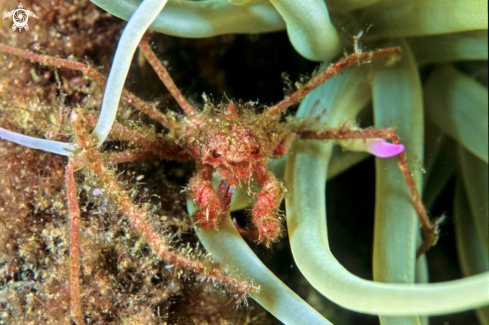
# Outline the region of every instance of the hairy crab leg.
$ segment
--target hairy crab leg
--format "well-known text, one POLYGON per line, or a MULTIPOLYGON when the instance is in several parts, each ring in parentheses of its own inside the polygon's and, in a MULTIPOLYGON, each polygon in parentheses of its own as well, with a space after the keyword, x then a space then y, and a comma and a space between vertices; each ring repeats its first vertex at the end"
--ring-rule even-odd
MULTIPOLYGON (((190 156, 184 151, 182 151, 180 146, 176 145, 174 140, 170 137, 157 137, 155 133, 151 134, 147 129, 136 129, 114 121, 110 134, 120 140, 128 141, 136 144, 144 148, 153 150, 159 158, 181 161, 186 161, 190 159, 190 156)), ((96 113, 88 112, 84 114, 88 128, 96 125, 99 117, 96 113)))
POLYGON ((142 150, 138 149, 136 150, 132 150, 120 152, 115 152, 106 154, 104 161, 108 163, 115 163, 115 164, 127 162, 131 162, 151 159, 160 158, 160 156, 151 150, 142 150))
POLYGON ((195 112, 193 106, 189 104, 178 88, 175 84, 173 80, 164 66, 156 56, 152 50, 148 42, 148 37, 144 37, 139 44, 139 47, 146 58, 168 90, 183 110, 187 116, 195 112))
POLYGON ((301 139, 343 140, 350 139, 359 139, 365 143, 365 150, 382 157, 396 156, 399 168, 411 195, 412 200, 422 227, 424 241, 418 249, 416 254, 418 258, 427 250, 436 243, 438 236, 438 231, 436 223, 432 224, 430 221, 420 195, 417 189, 412 175, 410 171, 408 162, 399 137, 390 127, 386 129, 373 129, 357 130, 347 129, 325 130, 316 131, 310 130, 298 130, 296 132, 301 139), (390 139, 393 144, 390 144, 380 139, 390 139), (380 141, 370 142, 366 139, 375 139, 380 141))
MULTIPOLYGON (((90 66, 79 62, 43 55, 39 55, 31 52, 0 44, 0 52, 18 56, 34 62, 38 62, 46 66, 73 70, 79 71, 89 78, 97 83, 101 86, 105 86, 107 82, 107 78, 90 66)), ((124 100, 137 109, 163 125, 170 128, 174 123, 174 118, 170 115, 166 115, 155 108, 155 105, 144 101, 129 91, 124 89, 121 96, 124 100)))
POLYGON ((71 221, 70 258, 69 257, 70 265, 70 282, 69 286, 70 290, 70 304, 72 319, 78 324, 84 324, 82 317, 82 311, 80 295, 80 280, 79 276, 80 272, 79 241, 79 233, 80 213, 74 176, 74 171, 77 167, 71 159, 66 166, 65 175, 69 213, 71 221))
MULTIPOLYGON (((43 55, 39 55, 31 52, 0 44, 0 52, 17 56, 55 68, 69 69, 79 71, 89 78, 104 87, 108 79, 88 65, 79 62, 43 55)), ((160 139, 150 139, 150 136, 143 133, 139 129, 137 132, 114 121, 114 126, 111 132, 112 135, 122 140, 131 141, 143 147, 151 148, 159 153, 161 157, 182 160, 187 160, 190 158, 176 146, 171 139, 164 144, 162 144, 160 139)), ((66 156, 70 156, 74 149, 71 144, 50 140, 35 138, 15 133, 0 127, 0 138, 36 149, 43 150, 66 156)), ((165 126, 170 127, 174 126, 175 122, 174 114, 165 114, 157 110, 153 104, 144 101, 135 95, 123 88, 122 94, 122 98, 134 107, 165 126)), ((96 126, 99 116, 93 113, 90 113, 85 116, 87 121, 92 127, 96 126)))
POLYGON ((274 242, 278 240, 283 234, 283 220, 278 211, 280 205, 284 196, 285 188, 282 182, 276 178, 274 174, 268 170, 268 162, 262 161, 255 166, 253 173, 257 182, 261 189, 257 194, 257 199, 251 211, 253 225, 257 228, 249 229, 243 229, 233 218, 233 223, 241 235, 250 239, 261 243, 268 247, 274 242))
POLYGON ((337 74, 343 69, 354 64, 369 63, 371 60, 381 58, 396 58, 400 56, 401 52, 400 46, 368 52, 360 53, 355 53, 347 57, 335 64, 331 65, 310 80, 302 87, 278 103, 268 108, 264 113, 271 114, 277 114, 283 111, 292 105, 300 101, 313 90, 330 78, 337 74))

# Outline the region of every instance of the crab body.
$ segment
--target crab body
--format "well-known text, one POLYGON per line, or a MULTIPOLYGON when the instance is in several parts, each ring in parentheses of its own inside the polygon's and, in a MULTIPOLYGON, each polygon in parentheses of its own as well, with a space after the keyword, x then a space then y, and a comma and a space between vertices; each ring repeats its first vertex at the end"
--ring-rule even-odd
POLYGON ((283 196, 284 188, 283 184, 268 171, 268 159, 284 155, 295 137, 290 124, 280 122, 280 116, 266 114, 258 115, 252 110, 244 107, 237 112, 235 104, 231 102, 226 109, 215 112, 208 109, 201 113, 196 113, 185 119, 185 143, 181 144, 197 162, 197 172, 189 182, 188 191, 189 197, 199 206, 194 216, 194 222, 199 226, 216 229, 222 219, 228 212, 230 200, 234 187, 247 186, 249 193, 251 180, 255 180, 262 189, 256 195, 257 199, 252 211, 252 220, 257 229, 248 233, 241 229, 242 233, 259 241, 267 244, 277 239, 281 233, 281 219, 277 210, 283 196), (217 189, 213 189, 211 182, 214 169, 221 178, 221 182, 217 189))

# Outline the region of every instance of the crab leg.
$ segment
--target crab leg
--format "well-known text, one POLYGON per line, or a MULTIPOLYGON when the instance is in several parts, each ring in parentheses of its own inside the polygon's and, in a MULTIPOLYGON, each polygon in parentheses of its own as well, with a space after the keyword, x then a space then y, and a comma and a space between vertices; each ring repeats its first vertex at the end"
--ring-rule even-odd
POLYGON ((428 216, 420 195, 416 188, 414 180, 410 170, 406 155, 403 151, 404 147, 401 143, 399 136, 390 128, 384 129, 372 129, 358 130, 344 129, 315 131, 311 130, 300 130, 296 132, 300 138, 305 139, 341 140, 354 139, 360 139, 365 145, 365 151, 370 152, 379 157, 388 157, 396 155, 398 165, 407 186, 410 192, 414 206, 421 224, 424 240, 417 252, 417 257, 421 256, 425 251, 435 244, 438 238, 438 232, 436 223, 431 223, 428 216), (381 139, 390 139, 392 144, 386 142, 381 139), (376 141, 369 141, 369 139, 374 140, 376 141))
POLYGON ((148 38, 144 37, 139 44, 139 46, 144 55, 168 90, 183 110, 187 116, 193 114, 194 110, 193 106, 189 104, 178 88, 175 84, 168 72, 164 66, 156 56, 152 50, 148 42, 148 38))
POLYGON ((339 73, 342 69, 355 64, 367 63, 374 59, 385 57, 390 57, 394 58, 400 56, 401 52, 400 47, 394 47, 370 52, 360 53, 355 53, 345 58, 339 62, 331 65, 310 80, 303 86, 292 94, 273 106, 268 108, 266 112, 268 114, 277 114, 283 111, 292 105, 300 101, 313 90, 330 78, 339 73))
POLYGON ((70 257, 69 259, 70 263, 70 282, 69 286, 70 290, 70 300, 71 314, 74 321, 78 324, 84 324, 82 318, 82 312, 80 296, 80 282, 79 275, 80 271, 79 252, 79 233, 80 211, 77 196, 76 186, 73 173, 76 167, 74 162, 70 160, 66 168, 65 174, 67 193, 67 198, 71 223, 70 257))
POLYGON ((115 163, 115 164, 127 162, 131 162, 151 159, 160 158, 162 157, 155 153, 151 150, 129 150, 131 151, 114 152, 106 155, 104 161, 108 163, 115 163))
MULTIPOLYGON (((139 146, 152 150, 158 157, 165 159, 170 159, 180 161, 186 161, 190 159, 190 157, 186 152, 182 151, 180 146, 176 145, 174 140, 171 137, 159 138, 154 134, 152 134, 146 130, 135 129, 117 122, 114 122, 110 134, 120 140, 128 141, 138 145, 139 146)), ((94 127, 98 120, 98 115, 93 113, 86 113, 82 115, 88 127, 94 127)))
MULTIPOLYGON (((44 55, 40 55, 30 52, 2 44, 0 44, 0 52, 18 56, 50 67, 68 69, 79 71, 83 73, 87 77, 104 87, 107 82, 107 78, 103 75, 88 65, 78 62, 44 55)), ((140 111, 144 113, 156 121, 167 127, 171 127, 174 123, 173 117, 165 114, 159 111, 155 108, 155 105, 144 101, 132 93, 124 89, 121 96, 125 101, 140 111)))
POLYGON ((142 235, 152 247, 155 254, 169 263, 174 263, 189 270, 192 270, 202 277, 211 279, 220 283, 224 283, 228 285, 230 290, 245 295, 256 289, 250 285, 230 277, 215 268, 208 268, 207 263, 197 260, 192 260, 183 253, 176 251, 172 251, 168 245, 148 222, 144 216, 148 212, 141 208, 135 207, 132 203, 128 195, 120 186, 115 179, 110 176, 102 165, 94 164, 95 172, 103 179, 107 193, 113 193, 112 197, 117 204, 131 223, 134 229, 142 235))

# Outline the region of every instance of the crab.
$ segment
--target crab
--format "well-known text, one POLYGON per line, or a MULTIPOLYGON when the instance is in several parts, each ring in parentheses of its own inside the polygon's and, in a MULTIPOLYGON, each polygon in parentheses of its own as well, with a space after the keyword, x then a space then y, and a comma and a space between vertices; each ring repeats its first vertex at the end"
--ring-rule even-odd
POLYGON ((359 130, 348 124, 337 130, 319 130, 311 128, 310 123, 298 120, 290 119, 283 123, 281 113, 303 98, 311 91, 349 65, 365 62, 384 57, 394 58, 400 55, 400 48, 389 48, 365 53, 357 52, 323 70, 298 90, 275 105, 267 108, 259 115, 254 112, 251 104, 238 106, 232 101, 216 109, 210 104, 200 113, 188 103, 174 84, 165 68, 156 57, 145 38, 140 44, 141 50, 186 114, 185 118, 175 124, 175 141, 197 162, 197 171, 187 185, 187 193, 197 207, 192 217, 195 224, 199 227, 217 229, 222 219, 228 214, 233 188, 245 183, 250 193, 250 183, 253 178, 261 189, 255 194, 256 200, 251 210, 252 230, 248 231, 235 224, 241 234, 268 246, 282 235, 282 219, 278 211, 286 189, 285 185, 268 169, 268 160, 286 155, 295 139, 313 139, 336 140, 349 150, 367 151, 380 157, 398 156, 398 164, 412 195, 412 199, 424 228, 425 242, 418 250, 418 257, 436 241, 436 227, 430 223, 419 194, 415 187, 401 141, 393 129, 359 130), (216 190, 212 185, 212 176, 214 170, 221 179, 216 190), (392 143, 387 142, 383 139, 390 139, 392 143))
MULTIPOLYGON (((425 241, 418 251, 418 257, 436 241, 436 227, 431 224, 414 184, 405 155, 403 153, 404 147, 393 129, 356 129, 351 124, 336 130, 318 130, 313 128, 307 122, 290 119, 284 122, 281 114, 290 106, 298 102, 311 91, 346 67, 384 57, 394 58, 400 55, 400 48, 390 48, 361 53, 355 53, 332 65, 320 72, 302 87, 275 105, 267 108, 260 114, 255 113, 251 105, 237 105, 232 101, 217 108, 209 105, 201 112, 190 105, 173 82, 165 68, 156 57, 146 38, 141 41, 139 47, 185 113, 183 118, 170 114, 159 119, 171 130, 165 141, 166 149, 154 141, 146 140, 147 144, 159 149, 161 154, 167 158, 176 157, 180 160, 194 159, 198 170, 190 180, 186 190, 189 196, 197 206, 197 210, 192 217, 198 227, 217 229, 222 219, 227 215, 233 190, 245 183, 250 191, 250 180, 255 179, 261 189, 256 195, 256 201, 251 211, 254 230, 250 231, 239 229, 242 234, 268 245, 276 241, 282 234, 282 219, 279 214, 278 209, 287 188, 278 180, 268 168, 268 159, 285 156, 295 139, 311 139, 338 140, 346 149, 369 152, 380 157, 397 156, 399 167, 411 192, 413 202, 423 226, 425 241), (214 170, 221 178, 218 188, 214 189, 211 182, 214 170), (388 138, 392 143, 386 142, 388 138)), ((57 65, 81 70, 96 79, 103 79, 88 66, 59 59, 57 65)), ((2 46, 1 51, 44 62, 45 58, 6 46, 2 46)), ((89 126, 96 123, 96 118, 92 113, 84 117, 89 126)), ((117 131, 121 138, 131 138, 130 131, 117 131)), ((85 144, 77 144, 80 149, 89 145, 91 139, 84 139, 85 144)), ((2 129, 4 138, 9 139, 7 130, 2 129)), ((141 100, 131 97, 131 101, 141 104, 141 100)))
MULTIPOLYGON (((112 128, 112 135, 122 140, 128 140, 146 149, 141 150, 103 155, 97 148, 99 139, 88 131, 97 125, 100 118, 96 113, 85 110, 75 110, 70 114, 74 140, 70 145, 61 144, 53 151, 70 157, 66 172, 67 195, 71 220, 70 267, 71 306, 73 318, 78 323, 82 323, 82 312, 79 289, 79 275, 78 230, 80 215, 73 172, 84 167, 98 178, 100 184, 104 184, 103 190, 109 194, 132 224, 134 229, 141 233, 159 257, 201 274, 210 279, 225 283, 242 297, 256 289, 252 284, 235 280, 214 267, 210 269, 203 263, 171 249, 145 218, 147 211, 132 204, 130 197, 117 182, 113 174, 104 164, 138 160, 157 157, 182 161, 195 160, 198 169, 185 188, 187 193, 198 209, 192 216, 195 225, 202 228, 218 229, 224 217, 228 214, 231 197, 235 188, 245 186, 256 199, 251 210, 252 230, 238 228, 242 234, 268 246, 279 239, 283 231, 283 223, 279 208, 287 187, 268 169, 268 159, 281 157, 288 153, 295 139, 335 140, 345 148, 351 150, 367 151, 381 157, 397 156, 398 163, 412 196, 413 201, 423 226, 425 242, 418 250, 418 256, 436 241, 436 228, 429 220, 413 181, 400 139, 392 128, 384 129, 359 129, 350 122, 338 129, 317 128, 312 121, 284 117, 282 113, 289 107, 303 99, 308 93, 346 67, 383 58, 394 59, 400 55, 400 48, 389 48, 368 52, 353 53, 318 73, 296 91, 280 102, 257 114, 255 105, 231 102, 215 107, 208 103, 201 112, 188 103, 152 50, 147 38, 141 41, 140 48, 186 115, 181 117, 173 113, 163 114, 127 91, 123 92, 123 98, 167 127, 169 132, 163 137, 142 131, 137 132, 129 127, 116 122, 112 128), (212 179, 214 170, 221 179, 216 189, 212 185, 212 179), (254 194, 250 184, 253 179, 261 189, 254 194)), ((0 51, 52 66, 79 70, 97 82, 104 83, 104 77, 87 65, 72 61, 38 55, 33 53, 1 45, 0 51)), ((30 146, 38 141, 54 142, 22 136, 0 128, 0 136, 11 141, 30 146)))

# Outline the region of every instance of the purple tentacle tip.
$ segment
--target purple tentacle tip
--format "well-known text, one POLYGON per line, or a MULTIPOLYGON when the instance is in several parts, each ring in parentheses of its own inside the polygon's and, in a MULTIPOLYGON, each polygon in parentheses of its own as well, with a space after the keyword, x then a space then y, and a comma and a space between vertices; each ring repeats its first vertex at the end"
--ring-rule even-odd
POLYGON ((368 152, 372 153, 374 155, 379 157, 384 158, 395 156, 399 154, 404 151, 404 145, 400 144, 394 144, 384 141, 386 140, 380 139, 376 139, 373 141, 371 141, 368 147, 368 152))

